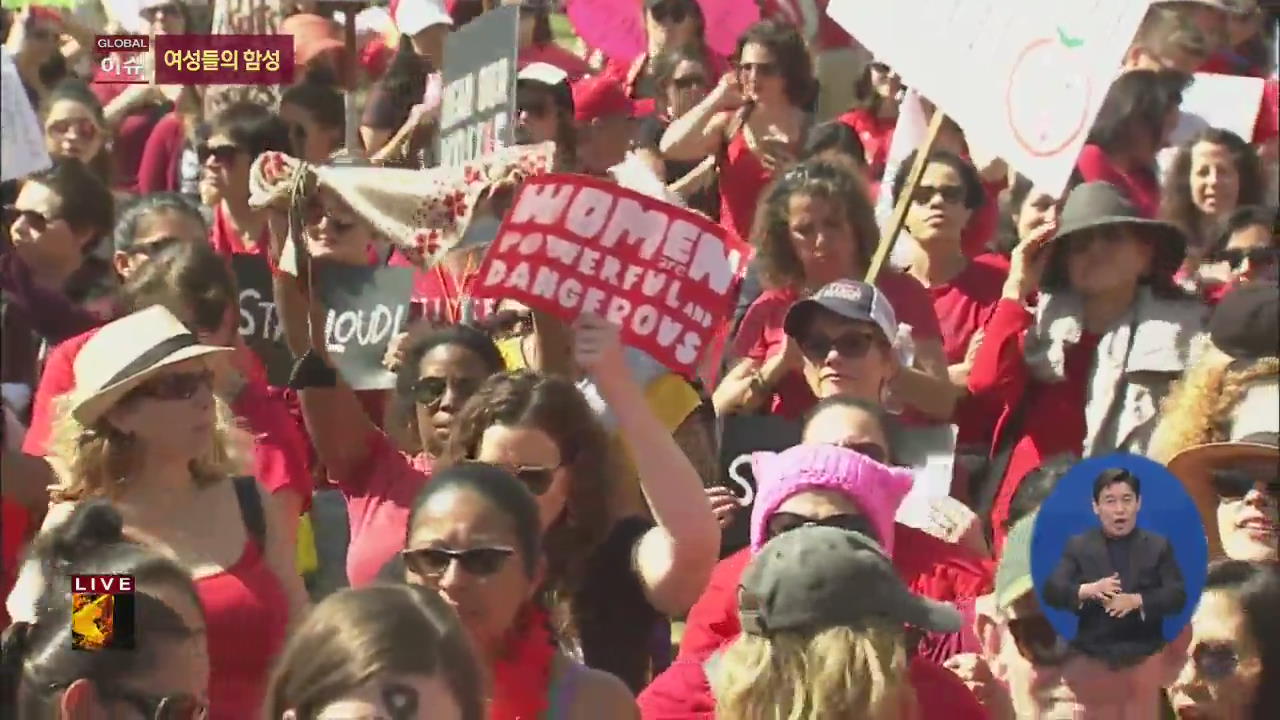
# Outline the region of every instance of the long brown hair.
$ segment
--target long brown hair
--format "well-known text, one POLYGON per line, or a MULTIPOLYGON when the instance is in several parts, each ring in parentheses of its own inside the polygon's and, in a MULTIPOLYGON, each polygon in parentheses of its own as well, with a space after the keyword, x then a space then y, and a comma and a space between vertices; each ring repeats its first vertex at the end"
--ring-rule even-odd
POLYGON ((1187 234, 1190 244, 1196 249, 1207 250, 1220 228, 1210 227, 1203 215, 1193 202, 1191 188, 1192 149, 1200 142, 1224 147, 1229 153, 1239 177, 1238 207, 1262 203, 1264 186, 1260 161, 1255 151, 1247 142, 1231 131, 1217 128, 1209 128, 1199 133, 1180 147, 1165 176, 1159 217, 1178 226, 1187 234))

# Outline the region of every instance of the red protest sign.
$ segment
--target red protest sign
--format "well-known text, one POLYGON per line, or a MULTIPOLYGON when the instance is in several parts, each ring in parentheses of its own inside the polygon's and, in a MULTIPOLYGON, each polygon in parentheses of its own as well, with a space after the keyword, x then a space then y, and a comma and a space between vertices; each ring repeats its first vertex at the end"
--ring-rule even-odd
POLYGON ((521 187, 479 270, 473 296, 515 300, 570 322, 585 312, 599 315, 620 326, 624 342, 647 352, 672 370, 690 376, 729 314, 737 287, 751 254, 748 246, 717 225, 696 214, 599 179, 576 175, 552 174, 529 179, 521 187))

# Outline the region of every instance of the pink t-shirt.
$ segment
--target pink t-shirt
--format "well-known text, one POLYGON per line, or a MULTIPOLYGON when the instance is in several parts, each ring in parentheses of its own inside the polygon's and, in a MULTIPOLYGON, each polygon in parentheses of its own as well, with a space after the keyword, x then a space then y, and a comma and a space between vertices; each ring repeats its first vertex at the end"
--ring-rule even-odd
POLYGON ((432 461, 425 455, 410 456, 397 450, 386 435, 379 430, 373 430, 368 435, 368 451, 365 461, 354 465, 358 469, 346 477, 331 470, 330 477, 338 486, 347 501, 350 531, 350 541, 347 553, 347 574, 352 587, 360 587, 375 582, 380 571, 404 547, 413 501, 429 480, 432 461))

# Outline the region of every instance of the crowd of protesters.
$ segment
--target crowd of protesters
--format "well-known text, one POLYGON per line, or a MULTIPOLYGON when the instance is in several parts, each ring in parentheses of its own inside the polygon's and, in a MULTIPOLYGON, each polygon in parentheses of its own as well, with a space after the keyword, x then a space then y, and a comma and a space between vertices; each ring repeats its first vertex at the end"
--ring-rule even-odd
MULTIPOLYGON (((1276 9, 1256 0, 1153 1, 1110 85, 1066 191, 1049 194, 1003 160, 985 158, 947 118, 914 183, 915 154, 891 164, 894 133, 910 87, 826 14, 826 0, 739 0, 755 18, 726 55, 709 38, 714 0, 615 0, 645 40, 637 56, 614 57, 566 33, 565 4, 543 0, 404 0, 356 4, 303 1, 81 0, 3 10, 4 55, 43 129, 48 168, 2 183, 3 425, 0 712, 6 717, 255 720, 629 718, 652 720, 1132 718, 1280 718, 1280 217, 1276 9), (284 162, 379 169, 433 169, 447 36, 498 5, 520 5, 514 135, 521 146, 553 145, 553 170, 627 184, 641 174, 664 200, 698 212, 754 249, 709 371, 685 377, 623 342, 618 327, 590 313, 568 323, 515 303, 469 297, 483 245, 436 257, 442 224, 397 237, 380 218, 402 212, 394 187, 355 200, 330 186, 308 194, 303 212, 257 198, 261 176, 284 162), (1151 655, 1114 663, 1083 653, 1051 627, 1032 584, 1032 532, 1045 500, 1077 461, 1121 451, 1166 465, 1198 508, 1209 551, 1208 579, 1188 626, 1151 655), (114 85, 95 75, 93 36, 126 28, 155 35, 277 31, 294 37, 295 84, 285 87, 114 85), (357 390, 331 358, 311 267, 322 264, 411 267, 413 322, 386 350, 392 389, 357 390), (73 650, 72 574, 125 574, 136 578, 134 651, 73 650), (1260 78, 1264 89, 1251 135, 1210 126, 1172 140, 1196 72, 1260 78), (293 367, 280 385, 242 336, 235 255, 264 259, 293 367), (952 484, 924 529, 897 520, 914 479, 903 450, 914 433, 942 424, 956 427, 952 484), (755 499, 742 507, 719 453, 727 422, 761 415, 797 423, 799 444, 750 456, 755 499), (882 236, 878 197, 905 206, 901 252, 867 284, 882 236), (746 547, 722 542, 735 521, 749 527, 746 547)), ((473 213, 495 225, 511 195, 495 192, 473 213)))

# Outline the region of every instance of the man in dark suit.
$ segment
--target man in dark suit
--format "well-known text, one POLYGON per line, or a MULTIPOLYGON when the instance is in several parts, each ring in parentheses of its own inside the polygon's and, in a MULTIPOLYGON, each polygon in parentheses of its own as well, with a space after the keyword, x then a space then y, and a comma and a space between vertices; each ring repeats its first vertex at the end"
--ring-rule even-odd
POLYGON ((1170 543, 1165 537, 1136 527, 1136 520, 1141 504, 1139 479, 1124 469, 1110 469, 1101 473, 1093 484, 1093 508, 1101 526, 1070 538, 1060 562, 1041 590, 1045 601, 1051 606, 1074 612, 1080 618, 1073 645, 1084 653, 1118 666, 1136 662, 1157 651, 1163 644, 1162 617, 1181 611, 1186 601, 1184 582, 1170 543))

